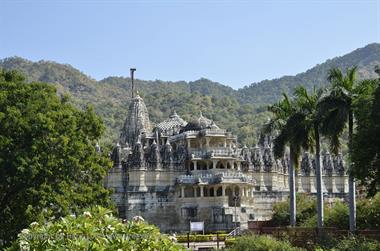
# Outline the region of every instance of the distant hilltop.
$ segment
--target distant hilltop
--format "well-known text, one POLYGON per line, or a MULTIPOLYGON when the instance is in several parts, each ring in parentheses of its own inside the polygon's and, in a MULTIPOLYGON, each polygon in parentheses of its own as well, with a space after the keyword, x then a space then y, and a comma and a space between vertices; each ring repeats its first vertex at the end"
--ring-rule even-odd
MULTIPOLYGON (((238 136, 239 141, 251 146, 256 141, 259 128, 267 119, 269 115, 266 111, 266 105, 276 102, 281 96, 282 92, 291 93, 296 85, 302 85, 309 89, 327 85, 326 77, 328 70, 332 67, 346 68, 354 65, 358 65, 358 73, 360 78, 371 78, 376 77, 374 70, 375 65, 380 65, 380 43, 373 43, 345 55, 330 59, 302 73, 292 76, 285 76, 280 78, 258 82, 237 90, 222 84, 203 78, 192 82, 179 81, 175 82, 158 80, 150 81, 137 79, 136 84, 140 94, 144 99, 149 111, 152 122, 163 121, 174 108, 179 114, 185 114, 184 119, 188 120, 197 115, 197 111, 201 111, 217 123, 222 124, 238 136)), ((84 106, 90 103, 94 106, 97 113, 102 116, 107 127, 107 134, 105 138, 116 140, 117 136, 127 112, 127 107, 130 100, 130 79, 126 77, 108 77, 102 80, 98 81, 69 65, 43 60, 34 62, 18 57, 11 57, 0 60, 0 68, 19 70, 25 74, 29 81, 41 81, 55 84, 59 93, 67 92, 71 94, 73 102, 79 106, 84 106)))

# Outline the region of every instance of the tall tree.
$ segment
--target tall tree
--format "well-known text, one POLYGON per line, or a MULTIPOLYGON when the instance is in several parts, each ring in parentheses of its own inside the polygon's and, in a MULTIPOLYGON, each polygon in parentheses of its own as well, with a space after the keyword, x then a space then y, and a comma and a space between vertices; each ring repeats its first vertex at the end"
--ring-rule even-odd
MULTIPOLYGON (((277 158, 283 157, 285 149, 283 148, 279 151, 278 145, 281 143, 286 143, 282 140, 284 140, 284 132, 287 128, 288 124, 287 124, 289 117, 291 117, 295 110, 294 105, 287 95, 283 93, 283 99, 277 103, 268 107, 268 110, 272 112, 273 116, 271 120, 264 126, 264 133, 271 133, 276 131, 280 134, 274 139, 274 153, 277 158)), ((290 222, 291 226, 296 226, 296 202, 295 179, 295 169, 299 162, 300 148, 295 144, 289 144, 290 155, 289 172, 288 170, 289 176, 290 204, 290 222)))
POLYGON ((318 228, 323 227, 323 202, 322 179, 322 174, 320 156, 320 129, 321 119, 318 112, 317 107, 323 91, 322 89, 314 90, 309 94, 304 86, 300 86, 295 89, 295 95, 297 107, 297 113, 299 113, 299 117, 300 119, 298 123, 303 126, 304 134, 305 139, 303 143, 303 148, 306 150, 315 148, 316 172, 317 194, 317 224, 318 228))
POLYGON ((48 217, 58 217, 78 211, 82 208, 96 204, 107 206, 111 203, 106 189, 103 188, 103 179, 110 164, 108 157, 96 153, 94 146, 96 141, 101 135, 104 129, 101 119, 89 107, 85 112, 72 106, 66 97, 59 98, 53 86, 42 83, 26 83, 20 73, 0 71, 0 223, 0 240, 5 244, 16 237, 17 233, 31 222, 48 217))
POLYGON ((340 145, 340 137, 348 122, 349 152, 349 198, 349 221, 350 231, 355 231, 356 227, 356 209, 355 186, 355 181, 352 172, 352 163, 351 159, 352 153, 353 128, 354 124, 353 101, 357 92, 357 86, 356 77, 357 67, 347 68, 345 75, 339 68, 331 68, 328 75, 328 80, 331 84, 331 89, 329 95, 325 96, 321 101, 318 108, 320 115, 323 119, 323 122, 321 128, 322 133, 328 137, 332 149, 334 153, 337 153, 340 145))
POLYGON ((379 142, 380 133, 380 68, 376 68, 379 78, 375 79, 367 80, 362 81, 360 86, 361 91, 359 96, 355 103, 354 111, 356 119, 356 128, 353 139, 352 159, 354 163, 353 168, 353 174, 367 189, 368 195, 372 196, 380 191, 380 140, 379 142))

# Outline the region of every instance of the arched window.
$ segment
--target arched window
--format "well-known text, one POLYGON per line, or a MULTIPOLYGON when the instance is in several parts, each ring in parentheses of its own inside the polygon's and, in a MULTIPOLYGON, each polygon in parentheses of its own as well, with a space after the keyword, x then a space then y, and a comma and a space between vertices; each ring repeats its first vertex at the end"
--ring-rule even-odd
POLYGON ((219 187, 216 192, 216 196, 222 196, 222 187, 219 187))

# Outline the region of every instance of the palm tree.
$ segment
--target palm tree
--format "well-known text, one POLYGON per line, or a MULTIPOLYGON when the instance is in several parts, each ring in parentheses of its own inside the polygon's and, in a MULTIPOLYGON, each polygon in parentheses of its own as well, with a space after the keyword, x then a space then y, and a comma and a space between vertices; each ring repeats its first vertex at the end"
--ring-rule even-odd
MULTIPOLYGON (((284 149, 281 151, 275 151, 279 149, 277 146, 284 136, 282 131, 287 130, 287 121, 292 115, 295 111, 294 105, 289 98, 284 92, 283 95, 283 99, 276 104, 269 106, 268 110, 272 112, 274 116, 264 127, 264 133, 271 133, 275 131, 279 131, 279 135, 275 138, 274 143, 274 153, 276 158, 282 157, 284 154, 284 149)), ((300 150, 297 146, 293 144, 289 144, 290 151, 289 176, 290 203, 290 222, 291 226, 296 226, 296 204, 295 181, 295 167, 299 161, 300 150)))
POLYGON ((303 147, 307 150, 315 145, 316 171, 317 195, 317 224, 318 228, 323 227, 323 202, 322 179, 322 173, 320 161, 320 126, 321 122, 319 114, 317 110, 318 103, 324 90, 320 89, 314 89, 310 95, 307 91, 303 86, 300 86, 295 89, 295 94, 298 111, 297 112, 301 114, 300 119, 303 113, 303 121, 301 120, 298 122, 303 124, 304 131, 306 139, 305 139, 303 147))
POLYGON ((331 148, 336 155, 340 146, 340 137, 348 121, 349 152, 350 159, 349 166, 349 221, 350 231, 355 231, 356 225, 356 210, 355 187, 355 182, 351 172, 352 168, 352 164, 351 160, 352 150, 353 125, 354 121, 353 106, 353 99, 355 98, 357 90, 356 77, 357 67, 347 68, 346 74, 344 75, 341 70, 336 68, 330 69, 328 76, 328 81, 332 84, 330 93, 322 99, 318 105, 319 114, 323 119, 321 128, 321 132, 327 136, 330 142, 331 148))

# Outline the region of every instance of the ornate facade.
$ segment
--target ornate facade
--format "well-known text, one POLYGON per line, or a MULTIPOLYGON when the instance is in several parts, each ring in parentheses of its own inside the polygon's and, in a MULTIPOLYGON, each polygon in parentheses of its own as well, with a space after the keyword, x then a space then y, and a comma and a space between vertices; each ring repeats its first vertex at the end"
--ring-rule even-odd
MULTIPOLYGON (((288 177, 288 155, 277 161, 273 156, 270 142, 267 138, 263 144, 250 148, 238 144, 236 137, 201 114, 193 121, 187 122, 174 112, 164 121, 154 126, 150 123, 148 112, 142 98, 137 95, 132 100, 128 110, 128 115, 118 143, 113 150, 112 157, 114 164, 105 181, 105 185, 114 191, 113 197, 116 202, 121 217, 130 218, 136 215, 141 215, 149 222, 159 226, 162 231, 189 231, 189 221, 204 221, 206 230, 229 230, 237 226, 247 229, 248 221, 267 220, 271 218, 273 204, 284 200, 289 196, 288 177)), ((324 190, 329 197, 344 198, 348 191, 348 178, 345 172, 342 155, 334 157, 327 152, 322 155, 324 190)), ((300 169, 296 177, 296 191, 312 194, 316 194, 315 161, 309 153, 305 152, 302 157, 300 169)))

